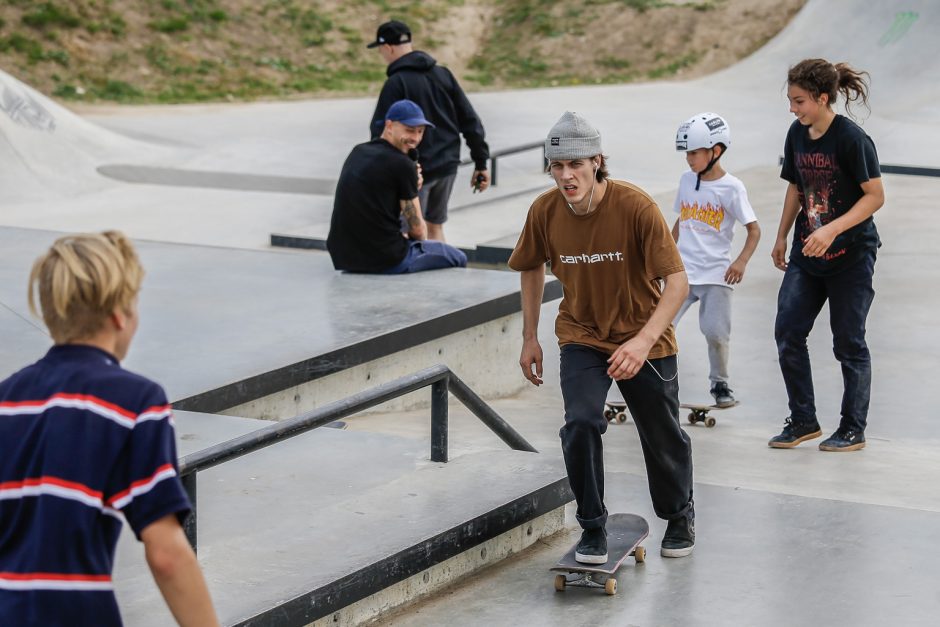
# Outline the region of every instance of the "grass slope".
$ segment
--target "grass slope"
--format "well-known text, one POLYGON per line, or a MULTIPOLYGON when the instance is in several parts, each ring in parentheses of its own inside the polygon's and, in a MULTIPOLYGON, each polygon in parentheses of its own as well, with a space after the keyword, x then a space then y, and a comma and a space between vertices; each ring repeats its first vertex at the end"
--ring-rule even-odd
POLYGON ((377 93, 386 75, 378 53, 365 47, 380 22, 400 18, 413 28, 417 47, 428 51, 454 70, 470 90, 655 79, 715 70, 751 52, 779 30, 805 0, 709 0, 698 2, 647 0, 586 0, 577 3, 554 0, 135 0, 0 0, 0 68, 44 92, 64 100, 83 102, 168 103, 377 93), (727 24, 737 25, 740 32, 729 38, 727 24))

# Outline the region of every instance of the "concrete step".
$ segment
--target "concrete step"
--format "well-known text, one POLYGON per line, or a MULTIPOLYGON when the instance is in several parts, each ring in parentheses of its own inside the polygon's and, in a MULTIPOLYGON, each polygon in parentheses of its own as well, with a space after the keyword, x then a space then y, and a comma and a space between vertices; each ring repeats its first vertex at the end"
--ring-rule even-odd
MULTIPOLYGON (((445 586, 462 576, 519 551, 563 527, 563 507, 571 498, 564 469, 557 457, 506 450, 466 453, 446 463, 429 462, 430 441, 426 439, 321 428, 199 474, 199 558, 224 625, 305 625, 327 616, 331 624, 355 624, 445 586)), ((142 548, 125 529, 119 544, 115 578, 118 597, 126 623, 144 627, 170 624, 171 618, 142 560, 142 548)), ((182 442, 207 441, 236 435, 256 422, 245 419, 182 412, 177 416, 182 442)))

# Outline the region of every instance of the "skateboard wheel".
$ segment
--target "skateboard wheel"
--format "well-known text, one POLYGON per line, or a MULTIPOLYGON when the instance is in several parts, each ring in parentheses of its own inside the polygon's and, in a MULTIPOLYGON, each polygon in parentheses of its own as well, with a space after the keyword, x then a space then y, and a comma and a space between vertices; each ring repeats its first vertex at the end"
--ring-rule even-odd
POLYGON ((559 574, 555 576, 554 582, 554 586, 557 591, 564 591, 566 587, 566 578, 564 574, 559 574))
POLYGON ((637 546, 634 552, 634 555, 636 563, 643 563, 645 560, 645 548, 641 546, 637 546))
POLYGON ((615 416, 616 415, 614 411, 610 409, 608 409, 604 411, 604 416, 607 421, 611 422, 614 420, 615 416))
POLYGON ((705 423, 706 427, 714 427, 716 424, 716 419, 713 417, 709 417, 705 419, 705 423))
POLYGON ((610 578, 605 582, 605 593, 608 595, 615 595, 617 590, 617 583, 616 579, 610 578))
POLYGON ((627 417, 625 413, 624 412, 620 412, 616 415, 616 419, 621 423, 625 423, 627 421, 627 417))
POLYGON ((694 413, 689 413, 687 417, 689 423, 691 424, 695 424, 697 420, 696 421, 696 417, 694 413))

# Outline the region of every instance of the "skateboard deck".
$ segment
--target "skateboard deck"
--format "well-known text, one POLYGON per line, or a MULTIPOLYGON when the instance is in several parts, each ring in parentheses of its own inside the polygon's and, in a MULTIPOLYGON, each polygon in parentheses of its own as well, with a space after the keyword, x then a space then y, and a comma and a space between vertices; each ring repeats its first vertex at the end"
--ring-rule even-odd
POLYGON ((562 592, 567 586, 580 587, 603 588, 608 595, 616 594, 617 582, 613 576, 627 557, 633 555, 637 564, 645 561, 645 550, 640 543, 649 535, 649 527, 647 521, 638 515, 618 513, 609 516, 606 524, 608 547, 608 561, 603 564, 586 564, 575 561, 577 543, 549 570, 561 573, 555 576, 555 589, 562 592))
POLYGON ((703 422, 707 428, 714 427, 716 423, 716 417, 708 415, 709 411, 716 410, 723 410, 732 408, 740 404, 737 400, 734 404, 723 408, 713 404, 696 404, 684 403, 680 404, 680 408, 691 410, 687 417, 689 423, 694 425, 699 422, 703 422))
POLYGON ((628 416, 626 403, 623 401, 609 400, 605 402, 604 417, 611 423, 616 421, 620 423, 626 423, 628 416))

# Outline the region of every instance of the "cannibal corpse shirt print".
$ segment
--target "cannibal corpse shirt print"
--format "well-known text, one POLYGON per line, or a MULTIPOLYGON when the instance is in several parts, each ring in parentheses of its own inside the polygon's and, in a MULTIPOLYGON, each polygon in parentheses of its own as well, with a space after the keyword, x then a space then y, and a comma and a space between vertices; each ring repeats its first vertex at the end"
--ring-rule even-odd
POLYGON ((820 153, 796 153, 795 158, 804 185, 800 190, 799 198, 806 222, 804 238, 817 229, 830 222, 834 217, 830 205, 831 187, 838 169, 838 165, 832 155, 820 153))

